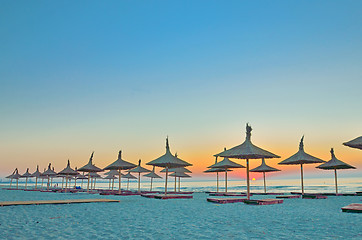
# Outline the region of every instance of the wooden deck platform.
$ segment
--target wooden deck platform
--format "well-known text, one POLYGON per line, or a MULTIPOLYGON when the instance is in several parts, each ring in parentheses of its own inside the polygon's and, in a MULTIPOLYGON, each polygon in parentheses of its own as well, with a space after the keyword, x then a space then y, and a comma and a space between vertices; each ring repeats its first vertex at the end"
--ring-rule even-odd
POLYGON ((362 192, 356 192, 357 197, 358 196, 362 196, 362 192))
POLYGON ((360 213, 362 213, 362 204, 354 203, 353 203, 349 205, 341 208, 342 210, 342 212, 360 213))
POLYGON ((245 204, 258 205, 266 205, 279 204, 283 203, 283 200, 279 199, 264 199, 260 200, 248 200, 244 201, 245 204))
POLYGON ((306 194, 302 195, 302 198, 305 199, 327 199, 328 197, 324 195, 314 194, 306 194))
POLYGON ((54 204, 66 204, 81 203, 85 203, 104 202, 119 202, 119 200, 107 199, 68 199, 66 200, 45 200, 25 201, 10 201, 0 202, 0 206, 5 206, 24 205, 35 205, 54 204))
MULTIPOLYGON (((230 192, 219 192, 217 193, 209 193, 209 196, 245 196, 248 194, 244 193, 230 192)), ((252 194, 249 195, 252 196, 252 194)))
POLYGON ((207 198, 207 201, 215 203, 223 204, 230 203, 243 202, 247 200, 248 199, 242 198, 207 198))
POLYGON ((274 192, 266 193, 254 193, 254 192, 251 194, 256 195, 284 195, 284 193, 272 193, 274 192))
POLYGON ((154 195, 154 198, 157 199, 190 199, 194 197, 191 195, 185 195, 175 194, 177 195, 169 194, 171 195, 167 194, 168 195, 162 194, 157 194, 159 195, 154 195))
POLYGON ((300 195, 283 195, 279 196, 276 196, 276 198, 290 199, 295 198, 299 198, 302 196, 300 195))
POLYGON ((141 194, 142 197, 151 198, 155 198, 155 196, 159 195, 157 194, 141 194))

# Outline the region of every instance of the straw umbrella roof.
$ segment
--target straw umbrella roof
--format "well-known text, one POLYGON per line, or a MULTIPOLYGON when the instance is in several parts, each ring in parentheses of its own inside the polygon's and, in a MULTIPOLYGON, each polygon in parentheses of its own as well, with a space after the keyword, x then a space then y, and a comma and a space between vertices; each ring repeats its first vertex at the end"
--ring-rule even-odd
POLYGON ((151 172, 151 171, 140 166, 141 164, 141 159, 140 159, 137 167, 134 168, 128 171, 129 172, 141 173, 148 172, 148 173, 151 172))
POLYGON ((13 178, 13 177, 18 170, 16 169, 18 168, 16 168, 11 175, 6 176, 5 178, 13 178))
POLYGON ((347 142, 343 143, 343 145, 354 148, 361 149, 362 151, 362 136, 358 137, 357 138, 347 142))
POLYGON ((84 175, 77 173, 79 174, 74 177, 77 179, 87 179, 89 178, 85 175, 84 175))
MULTIPOLYGON (((119 173, 117 170, 111 170, 107 172, 103 175, 108 175, 106 176, 111 175, 117 175, 118 177, 119 173)), ((121 176, 123 176, 125 175, 121 173, 121 176)))
POLYGON ((265 162, 265 160, 263 157, 261 165, 249 171, 252 172, 268 172, 281 171, 281 170, 268 166, 265 162))
POLYGON ((168 138, 166 138, 166 153, 160 157, 154 160, 147 163, 146 165, 151 165, 159 167, 168 168, 184 167, 188 166, 192 166, 192 164, 186 162, 171 154, 169 145, 168 138))
POLYGON ((68 162, 66 168, 59 172, 58 174, 61 175, 78 175, 79 173, 71 168, 70 166, 70 162, 68 158, 68 162))
POLYGON ((79 169, 78 170, 78 171, 87 172, 99 172, 103 171, 103 170, 99 168, 94 165, 93 165, 92 161, 94 153, 93 151, 92 153, 88 163, 84 166, 79 169))
POLYGON ((191 178, 191 176, 183 172, 174 172, 172 173, 168 176, 176 177, 187 178, 191 178))
POLYGON ((40 177, 42 173, 39 171, 39 167, 37 164, 37 168, 36 171, 31 175, 34 177, 40 177))
POLYGON ((110 175, 112 174, 108 175, 102 179, 116 179, 118 178, 114 175, 110 175))
POLYGON ((243 159, 250 159, 271 158, 279 158, 281 157, 270 152, 260 148, 254 145, 251 141, 251 133, 252 129, 247 123, 246 128, 246 138, 244 142, 240 145, 234 147, 228 150, 224 150, 224 151, 213 156, 222 157, 234 158, 243 159))
POLYGON ((124 178, 133 179, 137 179, 137 177, 133 176, 129 171, 127 174, 123 176, 124 178))
POLYGON ((55 176, 57 173, 53 170, 51 168, 51 163, 49 163, 48 168, 48 169, 41 174, 44 176, 55 176))
POLYGON ((21 178, 25 178, 32 177, 32 174, 29 173, 29 169, 28 167, 26 171, 22 176, 21 174, 21 178))
POLYGON ((226 170, 224 169, 235 168, 246 168, 243 165, 239 164, 236 163, 232 161, 225 157, 223 160, 208 167, 209 168, 218 168, 222 169, 226 170))
MULTIPOLYGON (((170 172, 179 172, 192 173, 190 170, 184 167, 179 167, 181 168, 171 168, 167 170, 170 172)), ((166 172, 166 169, 164 169, 159 172, 166 172)))
POLYGON ((102 178, 100 175, 95 172, 90 172, 89 176, 92 178, 102 178))
POLYGON ((331 154, 331 160, 330 160, 327 162, 316 167, 317 168, 323 169, 325 170, 342 169, 354 169, 356 168, 336 158, 334 153, 334 149, 332 147, 330 152, 331 154))
POLYGON ((125 170, 130 169, 136 167, 136 165, 127 161, 123 160, 121 154, 122 156, 122 151, 120 150, 118 155, 118 159, 111 164, 104 168, 104 170, 120 170, 118 169, 125 170))
MULTIPOLYGON (((225 169, 219 168, 211 168, 206 170, 205 169, 204 173, 219 172, 225 172, 225 169)), ((233 171, 234 170, 228 169, 227 168, 228 173, 229 171, 233 171)))
POLYGON ((162 177, 156 174, 155 171, 155 166, 153 166, 153 168, 151 172, 147 174, 143 175, 146 177, 153 178, 162 178, 162 177))
POLYGON ((322 160, 306 153, 304 150, 304 143, 303 145, 304 135, 301 139, 299 147, 299 151, 295 154, 288 158, 284 160, 277 164, 285 165, 289 165, 306 164, 320 163, 324 163, 325 161, 322 160))

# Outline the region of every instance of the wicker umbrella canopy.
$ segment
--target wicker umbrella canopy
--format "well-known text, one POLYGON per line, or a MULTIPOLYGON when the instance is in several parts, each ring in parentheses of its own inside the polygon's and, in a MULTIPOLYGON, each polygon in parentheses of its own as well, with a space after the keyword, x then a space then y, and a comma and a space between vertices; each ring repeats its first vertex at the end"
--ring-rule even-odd
POLYGON ((147 163, 147 165, 151 165, 159 167, 166 168, 165 188, 165 194, 167 194, 167 186, 168 170, 171 168, 184 167, 188 166, 192 166, 192 164, 186 162, 171 154, 168 140, 168 136, 166 139, 166 153, 160 157, 154 160, 147 163))
POLYGON ((69 176, 77 176, 79 173, 70 167, 70 162, 69 158, 67 164, 66 168, 59 172, 58 174, 61 175, 65 176, 66 180, 65 193, 67 190, 68 180, 69 176))
POLYGON ((343 143, 343 145, 353 148, 356 148, 362 150, 362 136, 358 137, 357 138, 347 142, 343 143))
POLYGON ((247 199, 250 199, 250 189, 249 168, 249 159, 273 158, 279 158, 281 157, 270 152, 256 146, 251 142, 251 134, 252 128, 247 123, 246 128, 246 138, 244 142, 240 145, 239 145, 215 155, 216 156, 231 158, 246 159, 246 163, 247 183, 247 199))
POLYGON ((17 181, 17 185, 16 189, 18 189, 18 179, 22 176, 18 173, 18 169, 16 168, 12 174, 6 177, 6 178, 10 178, 11 179, 10 186, 11 188, 12 179, 16 179, 17 181))
MULTIPOLYGON (((181 168, 171 168, 167 171, 172 172, 179 172, 192 173, 190 170, 184 167, 179 167, 181 168)), ((164 169, 159 172, 166 172, 166 169, 164 169)))
POLYGON ((127 191, 129 188, 129 179, 137 179, 137 177, 133 176, 129 171, 127 174, 122 177, 127 178, 127 191))
POLYGON ((6 178, 10 178, 10 184, 9 188, 11 188, 12 182, 12 181, 14 178, 15 173, 18 171, 17 168, 16 168, 11 175, 6 176, 6 178))
POLYGON ((303 141, 304 139, 304 135, 301 139, 299 146, 299 151, 295 154, 288 158, 284 160, 277 164, 286 165, 301 165, 301 178, 302 194, 304 194, 304 190, 303 171, 303 164, 311 164, 318 163, 322 163, 326 162, 322 160, 306 153, 304 150, 304 145, 303 141))
POLYGON ((331 155, 331 160, 330 160, 327 162, 316 167, 317 168, 325 170, 334 170, 335 176, 335 182, 336 194, 338 194, 337 174, 337 169, 356 169, 356 168, 336 158, 334 153, 334 149, 332 147, 330 151, 331 155))
MULTIPOLYGON (((118 176, 119 174, 120 173, 116 170, 110 170, 104 174, 107 175, 114 175, 118 176)), ((121 173, 121 176, 123 176, 125 175, 121 173)))
POLYGON ((266 159, 262 158, 262 162, 261 165, 249 171, 252 172, 261 172, 263 173, 264 187, 264 191, 266 194, 266 181, 265 174, 266 172, 270 172, 281 171, 278 169, 274 168, 267 165, 266 166, 265 160, 266 159))
POLYGON ((136 165, 127 161, 123 160, 122 157, 122 151, 119 151, 118 155, 118 159, 111 164, 104 168, 106 170, 116 170, 118 171, 119 179, 119 193, 121 193, 121 180, 122 176, 121 174, 121 170, 126 170, 131 169, 136 167, 136 165))
POLYGON ((141 166, 141 159, 140 159, 137 167, 130 170, 127 172, 131 172, 138 173, 138 192, 140 192, 140 187, 141 175, 139 174, 143 173, 147 172, 147 173, 151 172, 151 171, 142 167, 141 166))
POLYGON ((26 178, 25 189, 27 189, 27 185, 28 179, 29 177, 33 177, 32 174, 29 173, 29 169, 28 167, 26 171, 22 176, 21 174, 21 178, 26 178))
MULTIPOLYGON (((207 168, 216 168, 223 169, 223 172, 225 172, 225 192, 227 192, 227 175, 228 169, 237 168, 245 168, 245 167, 232 161, 225 157, 224 158, 223 160, 212 165, 207 168)), ((226 149, 223 150, 226 151, 226 149)))
POLYGON ((51 162, 50 164, 49 162, 48 169, 41 174, 46 177, 48 181, 47 184, 47 190, 49 190, 49 183, 50 177, 53 177, 57 175, 57 173, 53 170, 51 168, 51 162))
MULTIPOLYGON (((216 168, 212 168, 205 170, 204 173, 212 173, 225 172, 225 170, 224 169, 216 168)), ((231 169, 227 169, 228 172, 234 171, 231 169)))
POLYGON ((162 177, 156 174, 155 171, 155 166, 153 166, 153 168, 151 172, 147 174, 143 175, 146 177, 149 177, 151 180, 150 191, 152 191, 152 188, 153 178, 162 178, 162 177))
POLYGON ((185 178, 191 178, 191 176, 183 172, 174 172, 169 175, 170 176, 178 177, 185 178))
POLYGON ((103 171, 103 170, 99 168, 94 165, 93 166, 92 160, 94 155, 94 151, 93 151, 90 158, 88 163, 84 166, 77 170, 83 172, 88 172, 88 179, 87 188, 87 192, 89 192, 89 187, 90 177, 91 179, 90 174, 92 172, 99 172, 103 171))

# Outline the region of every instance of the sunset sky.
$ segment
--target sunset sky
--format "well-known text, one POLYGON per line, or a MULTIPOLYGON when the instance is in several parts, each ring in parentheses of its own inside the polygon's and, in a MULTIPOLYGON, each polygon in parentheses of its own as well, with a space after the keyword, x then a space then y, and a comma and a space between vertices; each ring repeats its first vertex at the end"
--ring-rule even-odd
MULTIPOLYGON (((94 164, 103 168, 115 160, 121 148, 125 160, 135 163, 141 158, 143 165, 165 153, 165 138, 169 136, 171 151, 192 164, 193 177, 214 178, 201 172, 215 161, 213 155, 243 142, 245 138, 245 126, 248 122, 253 128, 252 141, 256 145, 281 156, 281 159, 268 159, 267 164, 284 170, 274 175, 281 178, 300 174, 299 166, 282 166, 276 164, 297 152, 300 139, 305 134, 305 151, 324 160, 330 160, 330 148, 334 146, 336 157, 359 169, 341 171, 340 176, 362 176, 362 150, 347 148, 341 144, 362 135, 362 1, 199 1, 1 1, 0 6, 0 124, 0 178, 9 175, 16 166, 23 174, 28 166, 33 173, 37 163, 43 170, 50 161, 57 171, 63 170, 69 157, 73 166, 84 166, 94 150, 94 164)), ((333 176, 331 171, 316 170, 315 164, 306 167, 306 176, 333 176)), ((231 174, 231 179, 245 175, 245 169, 231 174)), ((259 166, 261 160, 251 161, 251 167, 259 166)), ((236 161, 245 165, 245 161, 236 161)))

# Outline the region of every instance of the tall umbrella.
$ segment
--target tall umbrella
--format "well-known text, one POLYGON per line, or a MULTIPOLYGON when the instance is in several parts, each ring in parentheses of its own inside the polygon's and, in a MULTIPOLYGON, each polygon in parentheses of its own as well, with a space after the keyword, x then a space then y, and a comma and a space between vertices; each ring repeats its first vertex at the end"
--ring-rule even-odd
POLYGON ((347 164, 340 160, 335 157, 334 150, 332 147, 330 152, 331 154, 331 160, 330 160, 327 162, 316 167, 325 170, 334 170, 335 176, 335 182, 336 194, 338 194, 337 177, 337 169, 356 169, 356 168, 348 164, 347 164))
POLYGON ((37 185, 38 179, 41 175, 41 172, 39 171, 39 167, 37 164, 37 168, 36 171, 32 174, 33 175, 31 176, 36 178, 35 187, 35 191, 37 189, 37 185))
POLYGON ((10 178, 10 184, 9 189, 10 187, 11 189, 12 181, 14 178, 15 173, 18 171, 17 168, 16 168, 11 175, 7 176, 6 177, 6 178, 10 178))
POLYGON ((151 179, 150 190, 151 192, 152 190, 152 186, 153 178, 162 178, 162 177, 156 174, 155 171, 155 166, 153 166, 153 168, 151 172, 147 174, 143 175, 146 177, 149 177, 151 179))
POLYGON ((358 137, 357 138, 347 142, 343 143, 343 145, 353 148, 356 148, 362 150, 362 136, 358 137))
POLYGON ((78 172, 71 168, 70 165, 70 161, 69 158, 67 164, 66 168, 65 168, 57 174, 65 175, 66 181, 65 192, 67 191, 67 187, 68 181, 69 176, 77 176, 78 174, 78 172))
POLYGON ((288 158, 280 162, 279 164, 284 165, 299 165, 300 163, 301 169, 301 180, 302 194, 304 194, 304 190, 303 171, 303 164, 311 164, 318 163, 322 163, 326 162, 322 160, 306 153, 304 150, 304 143, 303 145, 304 135, 301 139, 299 147, 299 151, 295 154, 288 158))
MULTIPOLYGON (((216 168, 223 169, 223 170, 225 173, 225 192, 227 192, 227 171, 228 169, 239 168, 245 168, 245 167, 232 161, 225 157, 224 158, 223 160, 208 167, 209 168, 216 168)), ((223 150, 226 151, 226 150, 227 149, 223 150)))
POLYGON ((246 128, 246 140, 240 145, 234 147, 230 149, 215 155, 216 156, 231 158, 246 159, 246 163, 247 185, 247 199, 250 199, 250 189, 249 168, 249 160, 251 159, 272 158, 280 158, 279 156, 258 147, 254 145, 251 141, 251 133, 252 129, 247 123, 246 128))
POLYGON ((118 159, 111 164, 104 168, 106 170, 116 170, 118 171, 119 179, 119 193, 121 193, 121 180, 122 176, 121 174, 121 170, 126 170, 131 169, 136 167, 136 165, 127 161, 123 160, 122 157, 122 151, 119 151, 118 158, 118 159))
POLYGON ((138 192, 140 192, 140 187, 141 175, 139 174, 143 173, 147 173, 151 172, 151 171, 142 167, 141 166, 141 159, 139 159, 139 162, 137 167, 130 170, 128 172, 138 173, 138 192))
POLYGON ((171 168, 184 167, 188 166, 192 166, 192 164, 190 164, 176 157, 171 154, 169 145, 168 140, 168 138, 166 138, 166 153, 160 157, 154 160, 147 163, 147 165, 150 165, 158 167, 166 168, 165 188, 165 194, 167 194, 167 187, 168 169, 171 168))
MULTIPOLYGON (((211 168, 206 170, 205 169, 204 173, 214 173, 218 174, 215 176, 217 176, 216 180, 217 192, 219 192, 219 172, 225 172, 225 170, 224 169, 216 168, 211 168)), ((227 171, 229 172, 234 170, 228 169, 227 171)))
POLYGON ((138 178, 134 176, 129 172, 123 176, 124 178, 128 179, 127 184, 127 191, 129 188, 129 179, 136 179, 138 178))
POLYGON ((49 186, 50 182, 49 183, 50 177, 56 176, 58 174, 53 170, 51 168, 51 162, 50 164, 49 162, 48 169, 41 174, 44 176, 46 176, 47 180, 48 180, 47 185, 47 190, 49 190, 49 186))
POLYGON ((267 165, 266 164, 264 158, 262 158, 262 162, 261 165, 249 171, 252 172, 261 172, 263 173, 264 187, 264 191, 266 194, 266 181, 265 174, 266 172, 270 172, 281 171, 278 169, 274 168, 267 165))
MULTIPOLYGON (((192 177, 184 172, 176 172, 178 171, 171 173, 170 176, 174 176, 175 178, 178 177, 179 179, 182 178, 190 178, 192 177)), ((179 182, 178 190, 180 193, 180 180, 179 182)), ((176 188, 175 191, 176 193, 176 188)))
POLYGON ((77 170, 82 172, 86 172, 88 173, 88 177, 87 192, 89 192, 89 188, 90 174, 92 172, 99 172, 103 171, 103 170, 99 168, 94 165, 93 165, 92 161, 94 153, 93 151, 92 153, 88 163, 84 166, 77 170))
POLYGON ((21 178, 26 178, 25 189, 27 189, 27 186, 28 178, 33 176, 32 175, 32 174, 29 173, 29 169, 28 167, 26 171, 22 176, 21 174, 21 178))

